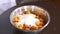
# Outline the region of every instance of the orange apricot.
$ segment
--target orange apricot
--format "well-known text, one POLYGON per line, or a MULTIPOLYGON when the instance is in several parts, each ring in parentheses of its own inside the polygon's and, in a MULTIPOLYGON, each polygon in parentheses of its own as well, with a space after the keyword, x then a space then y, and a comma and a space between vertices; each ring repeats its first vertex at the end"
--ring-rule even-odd
POLYGON ((33 26, 29 29, 32 30, 37 30, 39 28, 37 26, 33 26))

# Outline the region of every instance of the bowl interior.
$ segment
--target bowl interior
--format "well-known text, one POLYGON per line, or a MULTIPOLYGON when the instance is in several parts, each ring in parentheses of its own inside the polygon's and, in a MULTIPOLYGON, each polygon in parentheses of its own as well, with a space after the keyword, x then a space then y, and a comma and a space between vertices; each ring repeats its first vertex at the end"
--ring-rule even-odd
MULTIPOLYGON (((16 27, 12 21, 12 17, 15 16, 22 14, 23 12, 29 10, 33 13, 40 16, 41 17, 46 21, 43 22, 45 22, 42 28, 43 29, 47 26, 50 20, 49 13, 47 11, 40 7, 32 5, 27 5, 29 6, 23 6, 19 7, 12 11, 11 15, 10 16, 10 21, 12 25, 19 29, 20 28, 16 27), (45 25, 46 25, 46 26, 45 27, 45 25)), ((36 31, 38 30, 33 30, 36 31)), ((39 28, 39 30, 40 30, 40 29, 39 28)), ((26 30, 25 29, 25 31, 26 31, 26 30)))

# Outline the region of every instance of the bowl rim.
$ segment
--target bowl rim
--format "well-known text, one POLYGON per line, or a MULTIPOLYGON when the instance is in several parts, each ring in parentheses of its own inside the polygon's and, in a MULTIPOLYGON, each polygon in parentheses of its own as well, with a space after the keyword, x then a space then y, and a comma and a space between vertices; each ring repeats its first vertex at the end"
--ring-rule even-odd
POLYGON ((33 5, 26 5, 18 7, 13 10, 12 11, 9 18, 10 19, 10 23, 16 28, 22 31, 27 32, 36 32, 37 31, 38 32, 43 30, 50 22, 50 15, 47 10, 39 6, 33 5), (45 10, 48 20, 44 26, 39 29, 35 30, 22 30, 16 27, 11 20, 12 13, 16 11, 15 10, 19 8, 24 7, 25 6, 33 6, 41 8, 41 9, 45 10))

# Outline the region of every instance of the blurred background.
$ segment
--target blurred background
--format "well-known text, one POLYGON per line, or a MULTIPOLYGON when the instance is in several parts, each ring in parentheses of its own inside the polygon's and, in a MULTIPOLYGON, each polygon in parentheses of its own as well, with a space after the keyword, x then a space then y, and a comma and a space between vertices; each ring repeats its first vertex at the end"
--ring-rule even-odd
POLYGON ((10 8, 16 5, 19 5, 21 3, 28 2, 34 1, 32 2, 36 1, 39 1, 43 3, 44 2, 48 2, 46 3, 50 2, 52 4, 56 5, 60 5, 60 1, 58 0, 0 0, 0 15, 5 11, 10 8), (21 2, 21 1, 22 1, 23 2, 21 2))
POLYGON ((5 11, 11 7, 15 6, 16 4, 15 0, 0 0, 0 15, 5 11))

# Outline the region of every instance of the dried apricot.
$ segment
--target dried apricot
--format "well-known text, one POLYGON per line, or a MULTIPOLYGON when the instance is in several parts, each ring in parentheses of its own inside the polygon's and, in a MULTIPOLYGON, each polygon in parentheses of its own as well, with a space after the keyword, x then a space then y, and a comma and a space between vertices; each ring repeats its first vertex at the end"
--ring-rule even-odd
POLYGON ((38 28, 41 28, 42 26, 43 25, 39 25, 38 28))
POLYGON ((28 28, 29 28, 29 26, 25 24, 23 26, 24 31, 25 30, 28 28))
POLYGON ((27 9, 26 14, 30 14, 32 13, 28 10, 27 9))
POLYGON ((17 23, 19 21, 16 16, 15 18, 14 16, 13 21, 15 23, 17 23))
POLYGON ((39 22, 44 22, 44 19, 42 18, 38 19, 41 21, 39 22))
POLYGON ((23 29, 23 26, 21 25, 18 26, 19 29, 23 29))
POLYGON ((19 19, 22 17, 20 16, 16 17, 19 19))
POLYGON ((39 18, 39 16, 36 16, 36 18, 39 18))
POLYGON ((40 21, 36 21, 35 25, 36 24, 38 27, 40 25, 40 21))
POLYGON ((37 26, 33 26, 29 29, 32 30, 37 30, 39 28, 37 26))

